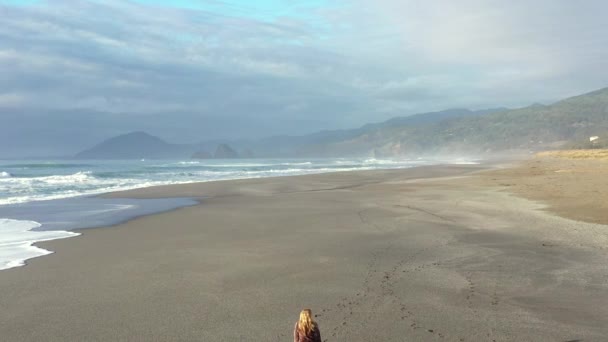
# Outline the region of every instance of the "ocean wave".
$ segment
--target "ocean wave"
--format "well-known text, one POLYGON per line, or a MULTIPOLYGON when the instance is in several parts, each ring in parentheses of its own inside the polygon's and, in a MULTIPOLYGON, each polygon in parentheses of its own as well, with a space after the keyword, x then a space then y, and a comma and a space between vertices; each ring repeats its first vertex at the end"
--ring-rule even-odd
POLYGON ((245 168, 262 167, 285 166, 298 166, 311 165, 314 163, 310 161, 300 162, 282 162, 278 161, 274 162, 258 162, 260 163, 251 162, 218 163, 214 163, 214 160, 210 160, 206 161, 184 161, 161 164, 149 165, 145 166, 146 169, 155 169, 178 168, 197 168, 201 167, 208 168, 245 168))
POLYGON ((370 170, 374 168, 368 166, 350 167, 327 167, 319 166, 315 168, 301 168, 279 169, 251 170, 242 170, 222 171, 224 172, 206 170, 190 173, 190 175, 199 176, 207 180, 227 180, 234 179, 255 178, 280 176, 299 175, 333 172, 339 172, 361 170, 370 170))
POLYGON ((2 270, 25 265, 26 260, 52 253, 52 252, 32 245, 37 242, 66 238, 80 235, 76 233, 65 231, 37 231, 33 230, 41 226, 38 222, 0 218, 0 270, 2 270))
MULTIPOLYGON (((244 161, 231 163, 212 161, 166 161, 151 165, 143 165, 133 162, 99 162, 90 168, 84 168, 77 172, 71 170, 66 174, 66 169, 33 170, 16 173, 2 166, 5 171, 11 171, 11 177, 0 177, 0 205, 6 205, 38 201, 50 200, 81 196, 89 196, 110 192, 128 190, 153 186, 237 179, 270 177, 364 170, 404 168, 420 165, 440 163, 439 161, 421 160, 362 158, 344 158, 342 159, 288 160, 273 159, 256 162, 244 161)), ((42 163, 29 165, 48 165, 42 163)), ((69 165, 85 165, 73 163, 69 165)), ((469 162, 463 159, 459 162, 469 162)))
POLYGON ((410 163, 411 161, 410 160, 406 161, 395 160, 391 159, 382 159, 370 158, 363 161, 364 164, 368 164, 385 165, 392 165, 397 164, 410 163))
POLYGON ((129 190, 153 186, 225 180, 282 176, 312 174, 330 172, 361 170, 368 170, 374 168, 369 166, 349 167, 325 167, 320 165, 313 168, 270 168, 259 170, 238 169, 234 170, 195 170, 187 172, 178 171, 149 174, 144 178, 98 178, 88 170, 69 175, 61 175, 27 178, 12 178, 0 180, 0 194, 8 194, 8 196, 0 197, 0 205, 20 204, 21 203, 59 199, 82 196, 90 196, 104 193, 129 190))
POLYGON ((34 182, 44 183, 57 185, 66 184, 82 183, 93 179, 92 172, 90 171, 80 171, 75 173, 67 175, 57 175, 37 177, 24 177, 19 179, 27 181, 34 182))
POLYGON ((0 178, 8 178, 12 177, 12 174, 8 172, 3 171, 1 172, 0 173, 0 178))
POLYGON ((288 166, 295 165, 312 165, 313 163, 309 161, 305 162, 300 162, 284 163, 280 163, 280 165, 284 165, 288 166))
POLYGON ((156 164, 144 166, 147 169, 163 168, 184 167, 190 167, 197 166, 201 164, 201 162, 197 161, 181 161, 179 162, 173 162, 160 164, 156 164))
POLYGON ((13 186, 21 184, 22 185, 36 186, 51 185, 60 185, 64 184, 66 185, 97 181, 98 180, 91 171, 81 171, 72 174, 64 175, 54 175, 33 177, 23 176, 17 176, 13 175, 0 179, 0 189, 2 189, 2 185, 9 185, 13 186))
POLYGON ((82 196, 91 196, 105 193, 130 190, 154 186, 163 185, 180 184, 184 182, 172 181, 149 181, 125 182, 124 180, 120 180, 112 184, 105 184, 108 186, 92 186, 89 188, 84 189, 58 190, 51 193, 47 193, 43 192, 26 194, 17 193, 5 198, 0 198, 0 205, 8 205, 42 201, 70 198, 82 196))
POLYGON ((265 167, 288 166, 295 166, 312 165, 313 163, 309 161, 304 162, 280 162, 258 163, 241 163, 219 164, 215 164, 211 163, 207 164, 202 164, 201 166, 212 168, 222 168, 257 167, 265 167))
POLYGON ((450 162, 451 164, 462 165, 479 165, 480 163, 479 161, 475 161, 459 159, 450 162))
POLYGON ((0 177, 0 190, 6 186, 19 186, 17 185, 29 186, 62 185, 71 185, 93 181, 96 179, 89 170, 67 175, 57 175, 34 177, 18 177, 11 175, 8 177, 0 177))
POLYGON ((277 164, 271 163, 243 163, 219 164, 215 164, 209 163, 211 164, 204 164, 205 167, 216 168, 229 168, 236 167, 234 168, 243 167, 266 167, 275 165, 277 164))
POLYGON ((352 160, 334 160, 333 163, 334 164, 342 165, 345 164, 355 164, 359 162, 352 160))
POLYGON ((87 168, 95 166, 91 164, 65 163, 59 163, 49 162, 47 163, 35 163, 9 164, 4 167, 10 168, 33 169, 55 169, 60 168, 58 169, 67 168, 87 168))
POLYGON ((76 173, 67 175, 56 175, 32 178, 34 181, 45 182, 45 183, 58 185, 63 184, 68 184, 81 183, 93 180, 94 178, 91 171, 81 171, 76 173))
POLYGON ((58 199, 87 195, 91 195, 105 192, 121 190, 134 187, 145 182, 145 180, 133 178, 98 178, 90 171, 82 171, 71 174, 65 175, 56 175, 33 177, 22 177, 0 178, 0 205, 14 204, 38 201, 58 199))
POLYGON ((219 177, 203 176, 195 173, 171 172, 153 172, 127 171, 94 173, 90 171, 82 171, 67 175, 56 175, 36 177, 17 177, 0 179, 0 205, 7 205, 84 196, 90 196, 104 193, 129 190, 153 186, 189 183, 209 180, 215 180, 219 177))

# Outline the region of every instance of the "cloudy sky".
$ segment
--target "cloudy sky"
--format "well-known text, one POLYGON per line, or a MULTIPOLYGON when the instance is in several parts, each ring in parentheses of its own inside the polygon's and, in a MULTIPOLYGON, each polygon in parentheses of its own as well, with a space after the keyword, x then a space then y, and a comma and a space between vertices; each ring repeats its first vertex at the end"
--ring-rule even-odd
POLYGON ((459 107, 476 109, 500 106, 516 107, 538 102, 544 103, 608 86, 608 1, 515 0, 511 1, 473 0, 452 1, 372 0, 179 0, 95 1, 73 0, 0 0, 0 155, 71 153, 107 137, 134 130, 145 130, 174 142, 191 142, 216 138, 244 138, 283 134, 301 134, 323 129, 347 128, 402 115, 459 107))

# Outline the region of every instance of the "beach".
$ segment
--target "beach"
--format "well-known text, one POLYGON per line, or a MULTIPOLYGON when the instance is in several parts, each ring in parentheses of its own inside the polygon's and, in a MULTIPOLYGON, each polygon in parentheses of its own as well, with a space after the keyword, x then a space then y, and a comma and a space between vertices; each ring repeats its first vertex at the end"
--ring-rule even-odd
POLYGON ((500 187, 519 196, 547 204, 548 210, 561 216, 575 220, 608 225, 608 150, 580 150, 578 151, 555 151, 542 153, 535 158, 523 161, 509 167, 480 174, 478 179, 483 186, 500 187))
MULTIPOLYGON (((551 162, 541 159, 544 175, 527 184, 538 160, 532 159, 503 170, 481 165, 437 165, 405 169, 341 172, 309 175, 160 186, 102 195, 113 198, 195 198, 201 204, 137 218, 111 227, 82 230, 79 237, 37 243, 55 254, 29 260, 27 266, 0 271, 0 336, 7 341, 291 341, 293 325, 301 309, 310 307, 319 322, 323 341, 601 341, 608 339, 608 229, 602 215, 602 205, 594 205, 583 218, 568 213, 568 202, 579 206, 579 198, 557 199, 555 194, 538 195, 542 184, 557 184, 550 177, 568 172, 549 172, 551 162)), ((605 194, 608 185, 599 181, 589 186, 605 194)))

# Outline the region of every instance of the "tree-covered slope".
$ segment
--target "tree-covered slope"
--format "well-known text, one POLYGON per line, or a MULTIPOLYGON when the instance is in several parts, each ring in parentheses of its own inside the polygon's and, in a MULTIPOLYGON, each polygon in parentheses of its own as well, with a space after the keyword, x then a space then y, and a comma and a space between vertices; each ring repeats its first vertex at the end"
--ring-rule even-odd
POLYGON ((375 130, 367 131, 353 138, 329 144, 308 145, 300 151, 304 154, 342 155, 349 154, 380 155, 384 156, 410 154, 448 153, 457 152, 483 153, 508 150, 540 150, 564 146, 576 141, 583 141, 592 135, 604 136, 608 131, 608 87, 597 91, 563 100, 548 106, 536 105, 514 110, 501 111, 479 116, 462 116, 428 123, 382 126, 375 130))

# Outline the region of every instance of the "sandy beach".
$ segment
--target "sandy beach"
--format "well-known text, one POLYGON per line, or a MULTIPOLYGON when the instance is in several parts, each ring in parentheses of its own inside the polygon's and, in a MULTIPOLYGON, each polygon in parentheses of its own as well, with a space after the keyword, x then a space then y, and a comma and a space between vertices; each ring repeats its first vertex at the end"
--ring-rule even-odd
POLYGON ((479 174, 478 179, 482 185, 493 187, 500 187, 519 196, 547 204, 547 210, 564 217, 580 221, 608 224, 608 150, 584 150, 580 151, 565 151, 545 152, 534 158, 520 162, 508 167, 479 174))
MULTIPOLYGON (((608 236, 601 205, 596 205, 583 217, 568 213, 568 198, 557 199, 553 192, 537 195, 544 185, 556 184, 553 176, 574 174, 555 171, 541 161, 545 176, 531 177, 538 160, 532 159, 506 171, 474 165, 434 166, 400 170, 352 172, 164 186, 106 195, 130 198, 186 197, 199 198, 200 205, 143 217, 113 227, 88 229, 79 237, 38 244, 56 253, 29 261, 27 266, 0 272, 0 339, 4 341, 292 341, 292 327, 301 308, 311 308, 317 317, 324 341, 604 341, 608 339, 608 236)), ((608 185, 599 181, 591 187, 606 194, 608 185)))

